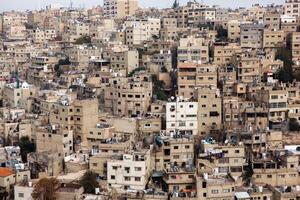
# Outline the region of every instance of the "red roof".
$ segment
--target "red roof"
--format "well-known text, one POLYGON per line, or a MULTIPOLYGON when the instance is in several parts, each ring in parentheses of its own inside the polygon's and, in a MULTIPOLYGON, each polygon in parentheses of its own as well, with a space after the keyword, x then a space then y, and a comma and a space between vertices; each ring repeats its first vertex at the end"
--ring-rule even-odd
POLYGON ((13 172, 10 168, 0 167, 0 177, 5 177, 13 174, 13 172))

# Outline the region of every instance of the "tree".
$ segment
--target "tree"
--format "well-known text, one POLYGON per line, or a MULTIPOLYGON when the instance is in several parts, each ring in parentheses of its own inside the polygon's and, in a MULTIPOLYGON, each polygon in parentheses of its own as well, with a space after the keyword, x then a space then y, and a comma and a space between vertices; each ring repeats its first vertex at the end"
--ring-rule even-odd
POLYGON ((81 179, 80 178, 80 183, 84 188, 84 192, 87 193, 94 193, 95 191, 95 187, 96 189, 99 185, 98 180, 97 182, 97 177, 96 173, 93 173, 95 172, 88 170, 90 171, 85 172, 85 173, 81 179))
POLYGON ((289 130, 292 132, 299 132, 300 130, 300 125, 296 119, 293 118, 289 120, 289 130))
POLYGON ((216 27, 217 34, 216 36, 219 40, 224 41, 226 41, 228 37, 228 32, 227 30, 222 27, 224 26, 219 25, 217 26, 216 27))
POLYGON ((19 146, 20 148, 22 161, 25 163, 27 162, 27 154, 33 152, 35 152, 35 144, 32 142, 30 140, 28 136, 24 136, 20 138, 19 142, 19 146))
POLYGON ((92 37, 85 35, 79 38, 75 41, 75 44, 79 45, 84 44, 90 44, 91 42, 91 38, 92 37))
POLYGON ((292 52, 290 48, 281 47, 277 49, 275 58, 278 59, 282 60, 284 64, 283 67, 284 68, 279 69, 274 75, 274 77, 278 79, 281 82, 287 83, 288 82, 292 82, 294 78, 293 69, 292 52))
POLYGON ((59 60, 58 65, 57 63, 54 67, 54 69, 56 73, 57 77, 61 77, 60 76, 63 72, 63 70, 61 68, 62 65, 70 65, 71 63, 69 59, 69 57, 65 57, 67 58, 61 59, 59 60))
POLYGON ((179 3, 178 0, 175 0, 172 6, 173 9, 175 9, 179 7, 179 3))
POLYGON ((165 84, 163 81, 159 80, 158 80, 156 75, 154 75, 152 76, 153 88, 153 95, 155 95, 158 100, 168 101, 168 97, 165 93, 163 89, 165 84))
POLYGON ((57 179, 52 177, 53 178, 43 178, 38 181, 34 187, 34 189, 31 195, 34 200, 54 200, 56 199, 55 194, 57 189, 59 185, 59 183, 57 179))

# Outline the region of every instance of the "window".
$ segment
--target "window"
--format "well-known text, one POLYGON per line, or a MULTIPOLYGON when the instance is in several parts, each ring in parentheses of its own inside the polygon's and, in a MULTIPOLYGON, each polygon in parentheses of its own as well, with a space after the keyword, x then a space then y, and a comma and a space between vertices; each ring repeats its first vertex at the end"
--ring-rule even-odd
POLYGON ((93 166, 96 167, 97 167, 97 163, 93 163, 93 166))
POLYGON ((217 190, 212 190, 211 193, 214 194, 218 194, 220 192, 217 190))
POLYGON ((225 189, 224 188, 223 193, 230 193, 230 189, 225 189))
POLYGON ((18 193, 18 197, 20 198, 24 198, 24 193, 18 193))
POLYGON ((141 181, 141 177, 135 177, 135 181, 141 182, 139 181, 141 181))
POLYGON ((141 171, 143 169, 140 167, 135 167, 135 171, 141 171))
POLYGON ((130 181, 132 179, 130 177, 126 177, 125 175, 124 180, 126 181, 130 181))
POLYGON ((272 175, 267 175, 267 178, 272 178, 272 175))
POLYGON ((235 150, 235 153, 240 153, 240 151, 239 150, 235 150))
POLYGON ((185 145, 185 149, 189 149, 191 147, 189 145, 185 145))
POLYGON ((111 175, 111 179, 114 180, 115 178, 115 176, 113 175, 111 175))
POLYGON ((173 149, 178 149, 178 146, 174 146, 173 149))

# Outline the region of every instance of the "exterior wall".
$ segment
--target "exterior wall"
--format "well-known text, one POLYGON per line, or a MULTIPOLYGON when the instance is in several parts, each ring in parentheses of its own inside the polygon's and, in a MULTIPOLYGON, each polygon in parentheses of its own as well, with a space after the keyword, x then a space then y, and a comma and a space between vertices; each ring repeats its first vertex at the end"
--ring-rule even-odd
POLYGON ((166 130, 169 131, 178 132, 176 131, 183 132, 189 132, 195 135, 197 134, 198 130, 197 114, 198 108, 198 103, 196 102, 181 102, 181 101, 177 99, 176 102, 168 102, 166 105, 166 130))

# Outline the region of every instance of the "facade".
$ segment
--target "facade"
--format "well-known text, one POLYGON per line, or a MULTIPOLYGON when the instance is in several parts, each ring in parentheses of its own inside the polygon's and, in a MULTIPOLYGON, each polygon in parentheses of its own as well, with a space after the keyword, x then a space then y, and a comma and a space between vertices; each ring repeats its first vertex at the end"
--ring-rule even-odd
POLYGON ((176 102, 168 102, 166 105, 166 130, 174 133, 181 132, 187 133, 195 135, 198 131, 198 125, 197 116, 198 106, 197 102, 194 102, 182 101, 179 99, 177 99, 176 102))
POLYGON ((122 18, 124 17, 133 15, 138 8, 138 0, 105 0, 103 3, 104 16, 110 18, 122 18))

